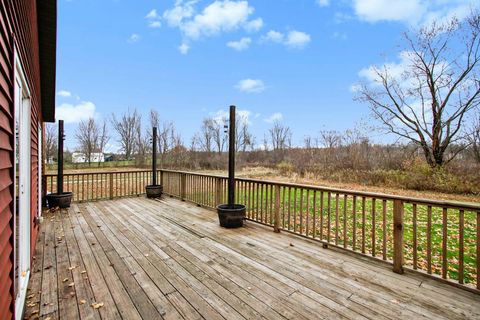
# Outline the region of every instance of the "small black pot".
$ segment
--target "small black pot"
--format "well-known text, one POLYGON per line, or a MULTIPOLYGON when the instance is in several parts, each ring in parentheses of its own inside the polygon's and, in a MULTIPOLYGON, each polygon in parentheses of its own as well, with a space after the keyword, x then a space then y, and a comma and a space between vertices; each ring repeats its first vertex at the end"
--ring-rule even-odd
POLYGON ((147 198, 160 198, 162 194, 163 190, 163 186, 161 185, 148 185, 147 187, 146 185, 146 190, 147 198))
POLYGON ((234 206, 230 206, 227 204, 222 204, 217 206, 217 211, 219 219, 220 226, 226 228, 238 228, 243 226, 243 222, 245 218, 246 210, 246 205, 236 204, 234 206))
POLYGON ((60 194, 56 193, 53 193, 46 195, 46 198, 48 205, 49 208, 53 208, 57 207, 62 208, 69 208, 73 197, 73 193, 71 192, 64 192, 60 194))

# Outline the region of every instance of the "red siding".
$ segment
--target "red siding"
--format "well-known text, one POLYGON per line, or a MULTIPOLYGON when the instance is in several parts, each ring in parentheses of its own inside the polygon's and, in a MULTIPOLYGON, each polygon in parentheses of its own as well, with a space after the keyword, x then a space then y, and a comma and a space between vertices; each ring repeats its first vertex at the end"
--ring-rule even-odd
POLYGON ((38 143, 37 136, 38 128, 41 124, 40 105, 40 75, 36 1, 32 0, 2 0, 0 6, 0 319, 9 319, 13 317, 14 306, 13 301, 14 294, 13 289, 13 196, 14 189, 13 182, 13 165, 14 161, 13 147, 14 137, 13 118, 14 114, 13 97, 13 84, 14 48, 15 46, 20 57, 31 94, 32 115, 31 120, 31 196, 31 251, 33 255, 38 229, 35 218, 38 214, 38 143))

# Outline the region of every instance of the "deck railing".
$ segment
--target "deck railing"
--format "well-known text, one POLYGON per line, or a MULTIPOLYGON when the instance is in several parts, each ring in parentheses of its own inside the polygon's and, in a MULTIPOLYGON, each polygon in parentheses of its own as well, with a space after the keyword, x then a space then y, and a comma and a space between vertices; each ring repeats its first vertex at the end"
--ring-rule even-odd
MULTIPOLYGON (((432 200, 306 185, 251 179, 237 178, 236 183, 236 202, 247 205, 247 219, 273 227, 274 231, 287 231, 337 247, 352 251, 391 263, 395 272, 402 273, 404 269, 417 270, 480 294, 480 204, 473 204, 432 200)), ((151 183, 151 170, 135 171, 79 173, 64 175, 64 190, 74 192, 74 201, 89 201, 139 195, 144 194, 144 186, 151 183)), ((159 170, 157 174, 166 194, 207 207, 213 208, 227 200, 227 177, 166 170, 159 170)), ((56 191, 56 175, 44 175, 44 184, 49 192, 56 191)))

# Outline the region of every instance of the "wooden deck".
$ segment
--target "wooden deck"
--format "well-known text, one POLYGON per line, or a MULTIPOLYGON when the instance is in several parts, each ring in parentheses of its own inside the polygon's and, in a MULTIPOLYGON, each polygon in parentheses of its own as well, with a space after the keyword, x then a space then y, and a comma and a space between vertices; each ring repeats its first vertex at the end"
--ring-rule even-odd
POLYGON ((25 318, 58 319, 242 319, 246 318, 291 319, 383 318, 480 319, 480 296, 415 274, 398 275, 391 271, 391 267, 359 256, 322 248, 321 244, 286 233, 274 234, 271 229, 248 221, 245 228, 234 230, 223 229, 218 226, 215 212, 173 199, 157 201, 140 198, 127 198, 119 200, 75 204, 71 209, 46 215, 41 227, 29 290, 25 318))

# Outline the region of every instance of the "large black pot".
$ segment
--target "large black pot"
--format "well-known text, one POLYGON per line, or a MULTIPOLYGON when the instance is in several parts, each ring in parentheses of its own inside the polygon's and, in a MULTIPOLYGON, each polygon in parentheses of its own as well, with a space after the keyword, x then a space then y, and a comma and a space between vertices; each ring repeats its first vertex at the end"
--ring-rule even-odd
POLYGON ((73 193, 71 192, 64 192, 60 194, 56 193, 51 193, 47 195, 46 196, 47 203, 49 208, 53 208, 57 207, 62 208, 69 208, 73 197, 73 193))
POLYGON ((160 198, 162 194, 163 190, 163 186, 161 185, 148 185, 147 187, 146 185, 146 190, 147 198, 160 198))
POLYGON ((246 205, 236 204, 234 206, 230 206, 227 204, 222 204, 217 206, 217 211, 219 219, 220 226, 226 228, 238 228, 243 226, 243 222, 245 218, 246 210, 246 205))

